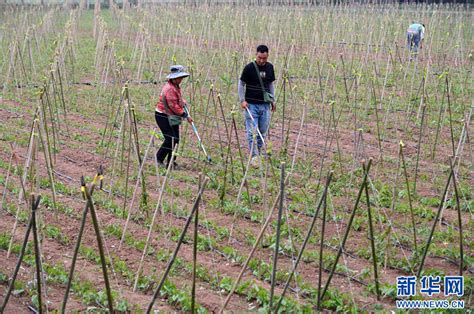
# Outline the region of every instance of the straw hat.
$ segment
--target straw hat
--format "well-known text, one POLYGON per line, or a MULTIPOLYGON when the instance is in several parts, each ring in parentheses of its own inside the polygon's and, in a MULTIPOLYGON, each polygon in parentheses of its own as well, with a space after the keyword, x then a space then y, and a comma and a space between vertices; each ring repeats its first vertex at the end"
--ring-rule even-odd
POLYGON ((170 68, 170 74, 168 74, 166 78, 169 79, 173 79, 182 77, 186 77, 190 76, 190 74, 186 72, 184 66, 180 65, 172 65, 170 68))

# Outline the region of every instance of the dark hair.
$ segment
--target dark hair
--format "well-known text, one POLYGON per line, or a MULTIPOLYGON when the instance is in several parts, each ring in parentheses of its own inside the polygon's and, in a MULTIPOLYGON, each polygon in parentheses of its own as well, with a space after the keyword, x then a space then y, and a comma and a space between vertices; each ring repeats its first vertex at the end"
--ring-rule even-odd
POLYGON ((265 45, 259 45, 256 50, 258 54, 259 52, 262 53, 268 53, 269 51, 268 47, 265 45))

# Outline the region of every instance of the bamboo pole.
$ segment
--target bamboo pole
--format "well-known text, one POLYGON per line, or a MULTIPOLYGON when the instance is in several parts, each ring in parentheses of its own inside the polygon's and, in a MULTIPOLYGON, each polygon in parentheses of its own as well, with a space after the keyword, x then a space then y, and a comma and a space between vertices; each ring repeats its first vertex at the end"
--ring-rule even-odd
POLYGON ((413 209, 409 182, 407 169, 403 152, 404 143, 400 140, 400 155, 402 163, 404 174, 407 193, 409 204, 411 218, 413 233, 413 242, 415 250, 417 250, 417 242, 416 231, 416 227, 413 209))
POLYGON ((435 135, 432 152, 431 157, 432 161, 436 160, 435 159, 436 152, 437 146, 438 141, 440 132, 442 128, 442 120, 444 105, 444 100, 446 92, 445 90, 443 93, 438 116, 437 125, 435 135))
POLYGON ((12 146, 11 144, 12 153, 11 151, 10 159, 8 165, 6 178, 4 184, 4 189, 2 194, 2 198, 0 204, 0 210, 3 210, 7 191, 7 188, 10 176, 13 160, 16 155, 15 151, 16 147, 16 142, 14 142, 12 146))
MULTIPOLYGON (((237 145, 238 146, 239 158, 243 174, 245 177, 245 172, 246 172, 244 163, 243 158, 242 151, 239 138, 236 124, 235 119, 235 115, 237 112, 233 109, 231 112, 232 121, 232 125, 231 132, 233 128, 236 139, 237 145)), ((245 180, 245 184, 247 195, 249 197, 247 197, 249 209, 252 209, 252 204, 247 180, 245 180)))
POLYGON ((30 137, 25 164, 22 177, 20 177, 20 181, 22 185, 17 202, 17 208, 15 216, 15 222, 12 229, 11 236, 7 252, 7 258, 10 258, 11 250, 13 245, 15 234, 16 229, 18 224, 20 209, 20 204, 23 197, 28 204, 28 199, 25 186, 28 174, 32 172, 32 168, 35 166, 37 141, 38 133, 35 132, 38 121, 36 118, 33 121, 32 127, 30 133, 30 137))
POLYGON ((37 225, 36 218, 36 213, 39 203, 41 197, 39 195, 35 202, 35 196, 31 194, 31 204, 33 204, 32 209, 32 225, 34 245, 35 257, 36 272, 37 288, 37 295, 38 299, 39 313, 43 313, 42 300, 41 280, 42 276, 41 257, 39 246, 38 235, 37 225))
POLYGON ((285 173, 285 162, 281 162, 280 165, 281 170, 280 183, 280 193, 278 213, 277 223, 276 236, 275 247, 273 261, 271 279, 271 285, 269 305, 269 309, 271 313, 273 302, 273 298, 275 285, 277 266, 279 250, 281 229, 281 224, 283 208, 284 201, 285 173))
MULTIPOLYGON (((47 154, 50 150, 49 144, 47 142, 47 136, 45 142, 44 135, 44 131, 42 131, 42 130, 46 124, 46 120, 42 120, 43 123, 38 124, 37 126, 39 137, 41 144, 43 147, 43 151, 46 164, 46 167, 51 187, 53 202, 53 207, 54 211, 55 219, 58 220, 58 209, 56 199, 56 191, 55 182, 53 174, 53 163, 51 159, 51 154, 47 154)), ((44 119, 44 115, 43 113, 43 117, 44 119)))
POLYGON ((58 64, 57 68, 57 72, 59 80, 61 100, 62 106, 63 104, 64 117, 65 121, 66 129, 67 134, 70 134, 69 127, 68 119, 67 116, 67 112, 64 94, 64 89, 62 79, 62 77, 59 64, 58 64))
MULTIPOLYGON (((377 296, 377 300, 380 301, 380 293, 378 276, 377 267, 377 262, 375 244, 374 232, 373 227, 371 209, 370 205, 370 201, 367 181, 366 180, 365 187, 365 194, 367 206, 367 211, 369 228, 369 232, 371 247, 372 256, 373 264, 374 278, 377 296)), ((364 173, 366 170, 366 166, 364 162, 363 167, 364 173)))
POLYGON ((53 113, 52 106, 47 89, 47 84, 45 81, 44 86, 44 91, 41 93, 40 98, 42 106, 42 110, 40 110, 41 125, 44 126, 47 146, 47 151, 51 165, 53 164, 53 159, 56 160, 56 136, 55 119, 53 113), (50 139, 49 130, 48 132, 47 113, 49 113, 51 124, 52 142, 50 139), (53 156, 52 158, 51 151, 51 145, 53 148, 53 156), (42 97, 46 97, 46 105, 45 103, 42 97))
POLYGON ((220 93, 218 93, 217 96, 217 101, 219 105, 220 111, 223 121, 225 129, 227 140, 228 141, 226 159, 225 157, 224 178, 223 176, 224 181, 223 188, 220 196, 221 202, 222 207, 224 203, 227 179, 228 159, 230 158, 230 164, 232 168, 231 171, 233 174, 233 158, 231 152, 230 152, 232 140, 231 134, 232 130, 229 130, 225 116, 222 102, 220 93))
POLYGON ((446 75, 445 79, 446 85, 446 89, 448 108, 447 106, 449 117, 450 133, 450 137, 451 139, 453 156, 456 156, 454 140, 454 136, 452 120, 452 115, 451 106, 450 95, 449 84, 448 75, 446 75))
MULTIPOLYGON (((195 314, 195 303, 196 285, 196 281, 197 259, 197 250, 198 238, 199 218, 199 203, 196 209, 194 221, 194 228, 193 255, 193 260, 192 279, 191 302, 191 313, 195 314)), ((199 180, 199 190, 201 187, 203 179, 203 175, 201 174, 200 173, 199 180)))
POLYGON ((379 160, 381 161, 380 165, 383 165, 383 148, 382 144, 380 126, 379 111, 379 107, 377 104, 377 97, 375 91, 375 84, 373 79, 372 82, 372 87, 374 103, 374 108, 376 117, 377 137, 379 149, 379 160))
POLYGON ((150 140, 148 145, 145 151, 145 153, 143 161, 141 164, 138 172, 137 179, 132 197, 129 207, 129 213, 131 213, 133 208, 134 203, 140 182, 140 178, 142 177, 143 170, 145 162, 147 159, 149 150, 152 145, 153 145, 156 132, 156 126, 151 132, 150 140))
MULTIPOLYGON (((417 177, 418 175, 419 161, 421 150, 421 144, 423 135, 423 131, 425 116, 426 108, 426 104, 423 104, 422 107, 421 121, 420 128, 420 132, 418 142, 417 152, 415 168, 414 179, 414 184, 413 191, 416 196, 417 177)), ((424 97, 425 96, 421 97, 424 98, 424 97)))
POLYGON ((322 218, 321 235, 319 255, 319 262, 318 279, 317 306, 317 310, 321 312, 321 285, 322 281, 323 259, 323 250, 324 246, 325 230, 326 223, 327 201, 327 195, 331 177, 332 177, 333 172, 331 172, 327 182, 327 187, 325 188, 326 192, 324 196, 323 211, 322 218))
POLYGON ((459 275, 461 276, 463 275, 464 261, 463 237, 462 221, 461 210, 459 195, 458 189, 457 186, 456 175, 454 172, 454 168, 453 161, 454 160, 450 159, 450 166, 451 170, 453 173, 453 183, 455 194, 458 223, 459 233, 459 242, 460 254, 459 271, 459 275))
MULTIPOLYGON (((248 172, 249 170, 252 157, 252 152, 256 143, 256 135, 254 132, 253 137, 253 139, 246 166, 244 170, 244 174, 240 185, 237 197, 237 205, 240 205, 241 196, 242 192, 243 186, 246 185, 248 172)), ((237 217, 237 210, 234 210, 234 212, 231 229, 230 230, 228 244, 231 241, 234 228, 237 217)), ((249 198, 250 200, 250 196, 249 194, 249 198)))
POLYGON ((121 218, 125 218, 125 213, 127 204, 128 196, 128 188, 129 182, 130 168, 131 160, 130 155, 132 148, 131 149, 132 139, 132 127, 130 123, 130 119, 128 119, 129 123, 128 134, 127 157, 126 163, 125 182, 124 192, 123 203, 123 217, 121 218))

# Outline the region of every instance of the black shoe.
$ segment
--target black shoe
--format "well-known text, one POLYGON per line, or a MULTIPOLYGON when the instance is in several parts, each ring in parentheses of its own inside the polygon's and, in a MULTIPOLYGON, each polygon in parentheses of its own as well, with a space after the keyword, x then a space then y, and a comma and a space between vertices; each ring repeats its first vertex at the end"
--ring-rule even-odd
POLYGON ((164 162, 163 161, 159 161, 158 159, 157 164, 159 168, 166 168, 166 166, 164 162))

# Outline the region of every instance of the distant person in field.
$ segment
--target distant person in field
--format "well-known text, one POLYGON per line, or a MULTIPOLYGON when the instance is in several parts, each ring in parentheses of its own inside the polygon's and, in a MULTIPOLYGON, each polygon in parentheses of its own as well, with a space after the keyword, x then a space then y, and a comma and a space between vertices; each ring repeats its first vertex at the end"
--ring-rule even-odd
POLYGON ((269 127, 270 117, 270 111, 276 110, 274 99, 275 92, 274 83, 275 79, 274 66, 268 61, 269 50, 267 46, 263 45, 259 45, 256 50, 256 59, 245 66, 241 75, 238 86, 238 93, 241 106, 245 111, 245 120, 248 144, 252 156, 251 163, 254 167, 258 166, 258 157, 263 148, 263 141, 256 129, 258 129, 264 140, 269 127), (255 133, 257 143, 254 143, 254 131, 255 133))
MULTIPOLYGON (((191 123, 193 121, 184 108, 186 105, 181 93, 180 84, 184 78, 189 76, 189 73, 185 72, 184 66, 179 65, 173 65, 170 69, 170 73, 166 78, 168 79, 167 83, 163 86, 158 103, 157 102, 155 113, 155 119, 164 137, 164 141, 156 155, 158 166, 167 166, 172 160, 172 152, 177 144, 179 143, 180 137, 179 129, 182 120, 187 119, 187 121, 191 123)), ((173 157, 173 165, 175 169, 178 167, 173 157)))
POLYGON ((414 23, 409 26, 409 27, 407 31, 407 44, 411 52, 417 53, 418 49, 422 49, 423 47, 423 42, 425 30, 425 25, 423 24, 418 23, 414 23))

